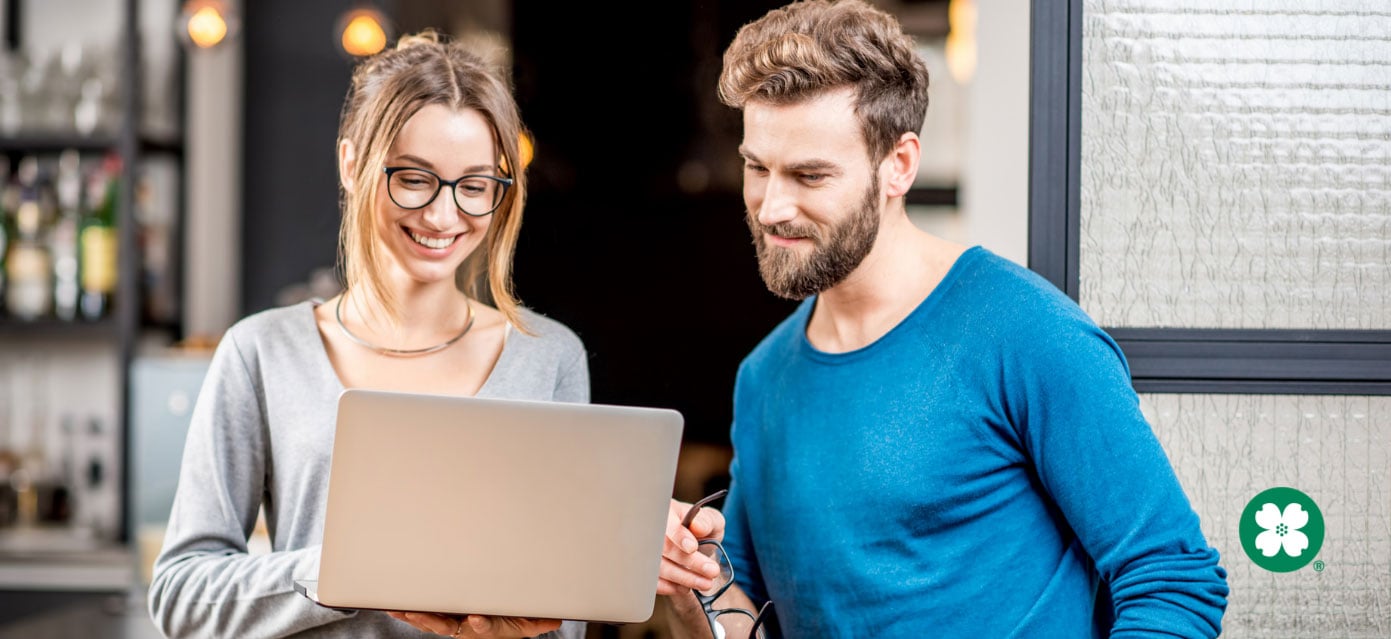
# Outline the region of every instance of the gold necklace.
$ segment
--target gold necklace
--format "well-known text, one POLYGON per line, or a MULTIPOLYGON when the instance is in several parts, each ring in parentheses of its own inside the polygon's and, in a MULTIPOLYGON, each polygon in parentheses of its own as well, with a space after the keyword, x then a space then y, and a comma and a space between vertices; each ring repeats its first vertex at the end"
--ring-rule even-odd
POLYGON ((446 341, 433 346, 417 349, 396 349, 377 346, 357 336, 351 332, 343 321, 341 311, 346 292, 339 296, 335 309, 335 316, 337 323, 345 337, 357 344, 387 356, 421 356, 441 351, 461 339, 471 328, 475 320, 475 316, 469 299, 465 296, 465 301, 468 314, 466 322, 463 328, 458 334, 446 341))

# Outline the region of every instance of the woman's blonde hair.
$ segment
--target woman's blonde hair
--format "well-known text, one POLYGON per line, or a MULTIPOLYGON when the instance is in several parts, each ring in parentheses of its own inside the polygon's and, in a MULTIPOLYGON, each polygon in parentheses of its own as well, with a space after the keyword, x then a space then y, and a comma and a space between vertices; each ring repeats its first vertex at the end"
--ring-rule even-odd
POLYGON ((468 296, 491 303, 516 327, 525 331, 511 281, 512 259, 521 224, 527 183, 519 150, 519 138, 523 131, 519 111, 504 74, 490 66, 482 56, 457 43, 449 42, 431 29, 401 38, 396 46, 363 61, 355 69, 339 122, 338 145, 349 141, 357 154, 350 175, 341 176, 343 183, 350 181, 356 188, 341 192, 340 258, 348 291, 361 286, 382 303, 380 310, 392 324, 399 322, 398 300, 382 279, 384 256, 375 240, 375 216, 378 190, 389 149, 406 122, 424 106, 438 104, 454 110, 471 109, 478 111, 494 129, 500 171, 514 180, 495 212, 483 243, 461 264, 455 282, 468 296))

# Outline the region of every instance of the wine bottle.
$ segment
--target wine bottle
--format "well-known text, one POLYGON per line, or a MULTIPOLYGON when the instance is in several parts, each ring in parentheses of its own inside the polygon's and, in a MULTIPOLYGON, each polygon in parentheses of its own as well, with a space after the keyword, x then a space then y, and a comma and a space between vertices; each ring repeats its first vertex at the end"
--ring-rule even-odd
POLYGON ((14 188, 9 179, 9 164, 8 159, 0 155, 0 312, 5 308, 6 270, 3 266, 7 263, 6 256, 12 234, 9 230, 12 207, 12 193, 15 193, 14 188))
POLYGON ((98 320, 110 312, 118 278, 116 212, 119 191, 120 157, 113 154, 106 157, 100 170, 94 173, 89 184, 87 213, 84 217, 80 231, 80 273, 81 293, 79 306, 82 317, 89 320, 98 320))
POLYGON ((37 160, 31 157, 22 161, 19 172, 20 198, 15 215, 16 238, 9 249, 5 263, 8 282, 6 301, 9 312, 20 319, 35 320, 50 313, 52 301, 52 262, 47 248, 43 242, 44 216, 40 201, 37 160))
POLYGON ((82 223, 80 206, 81 190, 80 156, 77 151, 69 149, 60 156, 56 189, 57 193, 58 215, 51 233, 50 250, 53 262, 54 280, 54 312, 60 320, 70 321, 76 318, 80 296, 78 235, 82 223))

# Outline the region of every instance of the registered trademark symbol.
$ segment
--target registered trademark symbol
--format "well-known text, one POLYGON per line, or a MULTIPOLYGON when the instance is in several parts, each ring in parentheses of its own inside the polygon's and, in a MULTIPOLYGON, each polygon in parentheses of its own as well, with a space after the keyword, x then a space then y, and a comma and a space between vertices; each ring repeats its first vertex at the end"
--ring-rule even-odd
POLYGON ((1322 560, 1317 560, 1313 563, 1313 567, 1316 572, 1321 572, 1325 569, 1326 565, 1322 560))

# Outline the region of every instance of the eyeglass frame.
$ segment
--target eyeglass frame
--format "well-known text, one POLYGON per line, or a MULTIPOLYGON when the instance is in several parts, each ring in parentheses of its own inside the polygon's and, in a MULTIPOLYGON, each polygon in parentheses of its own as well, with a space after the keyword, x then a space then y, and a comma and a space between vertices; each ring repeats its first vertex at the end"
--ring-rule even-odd
MULTIPOLYGON (((713 539, 700 539, 697 544, 714 546, 729 564, 729 580, 712 595, 704 595, 698 590, 692 589, 693 594, 701 605, 713 637, 721 636, 716 630, 717 618, 723 613, 743 613, 753 619, 748 635, 748 639, 754 639, 773 605, 772 599, 767 601, 759 608, 758 613, 742 608, 729 608, 713 609, 714 602, 727 591, 729 587, 735 583, 735 575, 732 562, 721 544, 713 539)), ((728 489, 721 489, 694 503, 682 520, 682 527, 689 528, 699 510, 706 505, 727 495, 728 489)))
POLYGON ((495 212, 506 198, 507 191, 513 186, 514 182, 513 178, 481 174, 471 174, 462 176, 449 182, 433 171, 419 167, 407 166, 383 166, 387 182, 388 197, 395 205, 405 210, 417 210, 425 208, 432 204, 444 187, 448 186, 457 209, 462 213, 471 217, 479 218, 488 216, 495 212), (435 178, 437 185, 435 192, 422 205, 414 207, 404 206, 395 199, 390 186, 391 179, 394 174, 406 170, 422 172, 435 178), (502 190, 497 199, 497 203, 489 210, 483 213, 475 214, 464 209, 458 199, 457 187, 460 182, 471 178, 480 178, 492 180, 498 182, 502 190))

